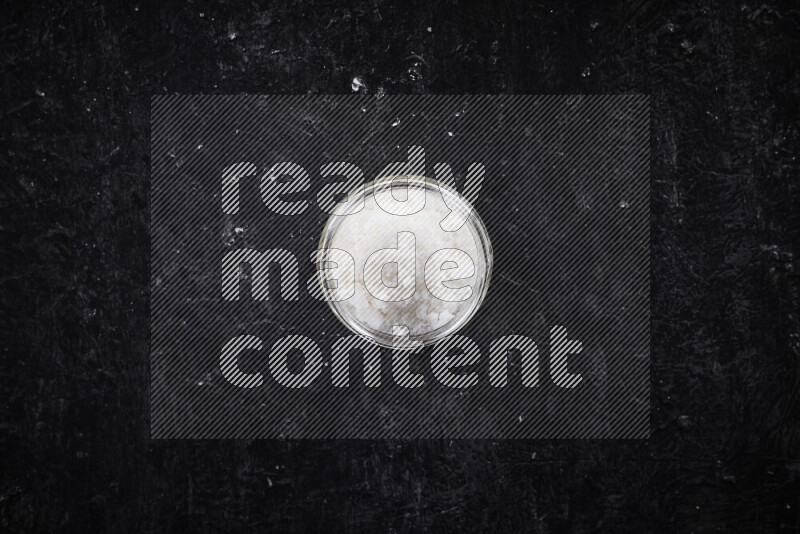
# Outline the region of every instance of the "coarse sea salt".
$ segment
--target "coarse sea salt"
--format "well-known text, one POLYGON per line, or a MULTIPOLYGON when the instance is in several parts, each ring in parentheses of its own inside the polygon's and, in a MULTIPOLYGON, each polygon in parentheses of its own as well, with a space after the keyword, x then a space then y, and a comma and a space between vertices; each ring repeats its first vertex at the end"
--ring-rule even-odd
POLYGON ((320 243, 320 250, 337 249, 348 253, 355 262, 355 286, 351 296, 342 300, 328 299, 329 304, 339 319, 351 330, 384 346, 396 346, 397 327, 407 328, 408 339, 414 345, 432 343, 455 333, 475 314, 488 288, 492 264, 491 246, 485 226, 473 208, 452 189, 432 180, 416 176, 405 176, 380 180, 369 184, 349 194, 346 202, 340 204, 326 225, 320 243), (413 260, 383 261, 383 257, 392 259, 392 249, 408 250, 413 240, 413 260), (443 230, 442 223, 454 211, 463 217, 463 225, 443 225, 454 231, 443 230), (451 281, 437 281, 437 270, 446 270, 457 266, 462 274, 450 274, 451 281), (400 300, 389 295, 404 283, 413 285, 413 293, 406 292, 400 300), (442 289, 459 289, 461 297, 468 295, 466 299, 442 298, 442 289), (412 213, 398 215, 396 210, 386 210, 386 200, 412 213), (383 268, 369 270, 370 258, 383 268), (468 258, 461 253, 436 253, 445 249, 462 251, 468 258), (375 289, 376 283, 385 286, 385 295, 375 289), (383 250, 381 259, 373 255, 383 250), (404 276, 404 280, 398 279, 398 270, 404 276))

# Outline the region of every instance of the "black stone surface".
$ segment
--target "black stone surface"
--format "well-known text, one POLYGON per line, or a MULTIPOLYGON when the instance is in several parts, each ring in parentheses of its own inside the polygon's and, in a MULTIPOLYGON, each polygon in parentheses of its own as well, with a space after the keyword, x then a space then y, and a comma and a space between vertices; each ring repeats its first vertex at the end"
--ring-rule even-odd
POLYGON ((0 528, 7 532, 221 532, 232 531, 751 532, 796 531, 800 526, 800 336, 798 280, 800 141, 800 11, 794 2, 616 2, 594 7, 575 2, 390 3, 376 0, 343 7, 327 2, 224 3, 7 2, 2 9, 1 227, 2 373, 0 528), (409 442, 271 441, 151 441, 148 437, 149 99, 165 93, 350 93, 354 76, 361 77, 369 94, 511 93, 645 93, 652 101, 652 435, 649 441, 413 441, 409 442))

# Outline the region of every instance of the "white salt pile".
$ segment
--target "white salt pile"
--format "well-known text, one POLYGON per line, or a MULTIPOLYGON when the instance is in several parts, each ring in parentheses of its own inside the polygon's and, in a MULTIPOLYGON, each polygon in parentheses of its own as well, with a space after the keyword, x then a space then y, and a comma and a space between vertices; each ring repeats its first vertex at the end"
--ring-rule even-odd
POLYGON ((363 201, 363 209, 348 216, 332 216, 325 230, 321 244, 322 248, 346 250, 355 260, 355 293, 348 299, 330 303, 337 315, 353 330, 387 346, 395 325, 408 327, 412 340, 430 343, 452 333, 463 325, 475 312, 485 293, 491 268, 491 250, 484 226, 474 212, 457 231, 444 231, 440 224, 454 208, 472 210, 456 193, 432 181, 419 177, 409 177, 408 188, 389 189, 369 184, 364 191, 349 195, 348 200, 339 211, 351 211, 363 201), (388 202, 403 201, 393 206, 419 206, 424 199, 424 207, 415 213, 407 215, 396 215, 383 210, 388 202), (413 249, 407 262, 390 263, 393 254, 408 253, 413 249), (457 249, 464 253, 450 251, 433 254, 444 249, 457 249), (437 278, 439 272, 443 273, 444 282, 437 278), (404 276, 398 279, 398 268, 404 276), (401 249, 397 253, 386 249, 401 249))

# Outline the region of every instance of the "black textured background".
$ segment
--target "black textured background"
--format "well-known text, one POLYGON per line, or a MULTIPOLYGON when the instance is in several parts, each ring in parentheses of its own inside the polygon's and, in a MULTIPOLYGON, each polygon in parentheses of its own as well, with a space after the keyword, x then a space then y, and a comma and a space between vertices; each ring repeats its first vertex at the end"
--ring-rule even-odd
POLYGON ((193 3, 6 2, 2 7, 2 189, 2 376, 0 527, 9 532, 405 531, 409 530, 573 532, 793 532, 800 524, 800 336, 797 275, 800 150, 800 9, 792 2, 616 2, 603 7, 557 2, 404 3, 402 8, 376 0, 344 8, 327 2, 221 5, 193 3), (350 93, 353 76, 361 76, 369 93, 643 93, 652 96, 652 438, 648 441, 464 441, 358 442, 308 441, 151 441, 148 437, 148 274, 149 100, 154 93, 350 93))

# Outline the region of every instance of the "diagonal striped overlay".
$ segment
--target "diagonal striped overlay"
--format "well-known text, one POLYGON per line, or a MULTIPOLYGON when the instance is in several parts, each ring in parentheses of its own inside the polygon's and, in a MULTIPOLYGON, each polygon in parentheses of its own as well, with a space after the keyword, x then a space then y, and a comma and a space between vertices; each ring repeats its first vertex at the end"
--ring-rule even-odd
MULTIPOLYGON (((151 99, 151 431, 153 438, 645 438, 649 436, 650 257, 649 98, 637 95, 555 96, 173 96, 151 99), (459 333, 434 346, 407 350, 381 348, 349 332, 320 299, 317 246, 332 207, 354 189, 379 177, 385 169, 409 170, 455 187, 471 203, 487 227, 495 256, 490 290, 477 314, 459 333)), ((401 225, 394 234, 398 247, 415 245, 421 236, 403 235, 401 225)), ((374 265, 367 278, 381 275, 374 265)), ((426 284, 418 271, 416 287, 426 284)))

